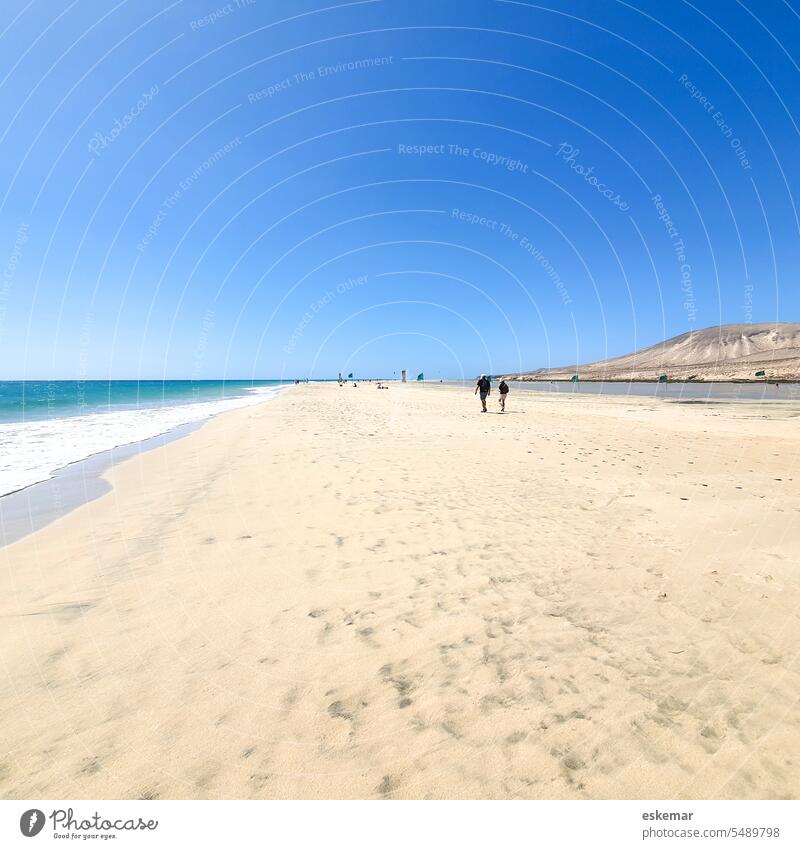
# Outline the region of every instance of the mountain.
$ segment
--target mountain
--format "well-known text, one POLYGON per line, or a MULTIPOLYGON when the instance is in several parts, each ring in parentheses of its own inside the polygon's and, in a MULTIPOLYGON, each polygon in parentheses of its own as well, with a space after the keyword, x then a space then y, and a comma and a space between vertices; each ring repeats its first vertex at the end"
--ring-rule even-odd
POLYGON ((576 372, 582 380, 656 380, 664 373, 671 380, 800 380, 800 323, 767 323, 721 325, 685 333, 627 355, 587 364, 538 370, 506 377, 523 380, 569 380, 576 372), (757 371, 765 371, 765 378, 756 378, 757 371))

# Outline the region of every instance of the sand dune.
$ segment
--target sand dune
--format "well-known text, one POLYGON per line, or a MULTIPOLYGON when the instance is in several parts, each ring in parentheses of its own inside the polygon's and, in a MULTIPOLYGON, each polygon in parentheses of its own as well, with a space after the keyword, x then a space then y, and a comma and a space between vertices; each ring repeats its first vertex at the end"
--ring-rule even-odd
POLYGON ((646 399, 511 393, 508 415, 480 414, 471 390, 394 385, 384 393, 365 383, 359 387, 295 386, 272 402, 222 415, 188 438, 130 460, 109 473, 114 491, 0 552, 0 638, 7 681, 0 697, 4 757, 0 763, 0 793, 6 798, 344 798, 784 798, 799 793, 800 588, 796 558, 800 545, 797 410, 790 405, 673 404, 646 399))
POLYGON ((627 355, 592 363, 537 370, 519 375, 506 375, 520 380, 569 380, 576 372, 582 380, 655 380, 664 373, 671 380, 756 380, 756 372, 765 371, 764 379, 781 380, 800 380, 800 323, 772 323, 768 324, 731 324, 711 327, 683 334, 627 355))

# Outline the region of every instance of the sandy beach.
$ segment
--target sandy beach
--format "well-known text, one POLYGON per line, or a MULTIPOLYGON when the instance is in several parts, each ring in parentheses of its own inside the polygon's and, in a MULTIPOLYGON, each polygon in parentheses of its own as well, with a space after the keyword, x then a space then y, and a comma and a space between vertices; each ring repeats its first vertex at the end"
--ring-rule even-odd
POLYGON ((603 398, 514 391, 502 417, 493 394, 485 416, 469 388, 392 384, 388 392, 369 385, 308 384, 290 388, 274 400, 220 415, 184 439, 127 460, 104 474, 113 490, 0 551, 0 641, 4 671, 0 794, 6 798, 796 798, 800 795, 800 574, 800 409, 791 404, 670 403, 648 398, 603 398))

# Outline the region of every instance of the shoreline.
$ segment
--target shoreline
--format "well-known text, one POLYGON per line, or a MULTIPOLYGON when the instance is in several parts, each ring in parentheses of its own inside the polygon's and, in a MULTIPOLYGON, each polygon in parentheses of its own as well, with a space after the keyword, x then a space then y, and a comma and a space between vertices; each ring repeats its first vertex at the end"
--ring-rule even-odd
MULTIPOLYGON (((0 440, 6 450, 0 460, 0 494, 8 495, 47 479, 57 470, 107 450, 149 439, 189 423, 203 421, 218 413, 258 403, 275 395, 283 386, 271 386, 248 391, 229 397, 196 400, 178 396, 159 403, 141 404, 127 400, 94 409, 85 410, 82 405, 63 408, 61 416, 20 418, 0 423, 0 440)), ((122 392, 130 387, 122 385, 122 392)))
MULTIPOLYGON (((146 438, 113 446, 53 469, 49 477, 29 484, 0 496, 0 550, 62 518, 76 509, 101 497, 113 489, 104 476, 117 465, 137 455, 161 447, 190 435, 216 417, 242 408, 241 407, 211 413, 206 417, 174 426, 163 432, 146 438)), ((286 386, 281 386, 259 403, 267 403, 277 397, 286 386)))
POLYGON ((0 550, 62 518, 76 509, 97 499, 111 491, 112 487, 104 478, 105 473, 117 465, 132 457, 181 439, 202 427, 209 419, 178 426, 164 433, 136 442, 123 444, 76 461, 54 470, 50 478, 36 482, 10 493, 0 496, 0 550))
POLYGON ((800 765, 788 754, 800 728, 797 711, 800 584, 795 567, 800 528, 790 519, 800 511, 800 441, 791 409, 657 405, 647 398, 511 394, 509 412, 481 415, 472 391, 394 384, 384 393, 312 383, 264 403, 217 416, 185 438, 134 456, 105 473, 113 490, 0 552, 0 632, 9 687, 0 695, 8 757, 0 770, 3 798, 463 798, 795 798, 800 784, 800 765))

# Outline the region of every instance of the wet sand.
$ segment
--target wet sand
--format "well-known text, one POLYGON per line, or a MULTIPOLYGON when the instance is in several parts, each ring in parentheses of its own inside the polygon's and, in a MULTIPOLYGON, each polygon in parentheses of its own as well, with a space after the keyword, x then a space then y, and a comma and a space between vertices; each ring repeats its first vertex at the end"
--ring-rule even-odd
POLYGON ((0 795, 9 798, 796 798, 800 787, 800 659, 800 578, 800 441, 794 404, 671 404, 652 399, 511 393, 508 414, 482 414, 469 389, 393 384, 390 389, 313 384, 291 388, 273 401, 219 416, 187 438, 133 457, 104 474, 113 490, 0 551, 0 636, 6 680, 0 699, 3 720, 0 795))
POLYGON ((93 500, 110 491, 111 486, 102 476, 107 469, 139 453, 164 445, 181 438, 202 426, 202 422, 194 422, 145 440, 120 446, 92 455, 84 460, 73 463, 56 470, 50 478, 0 497, 0 547, 10 544, 44 527, 80 506, 93 500))

